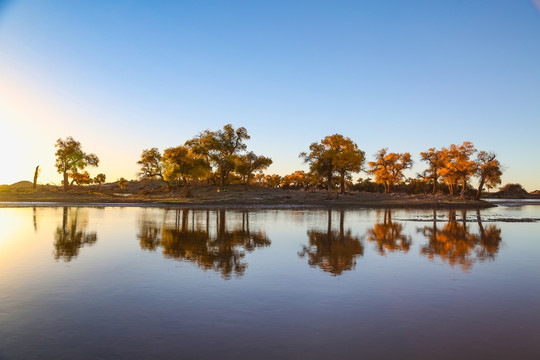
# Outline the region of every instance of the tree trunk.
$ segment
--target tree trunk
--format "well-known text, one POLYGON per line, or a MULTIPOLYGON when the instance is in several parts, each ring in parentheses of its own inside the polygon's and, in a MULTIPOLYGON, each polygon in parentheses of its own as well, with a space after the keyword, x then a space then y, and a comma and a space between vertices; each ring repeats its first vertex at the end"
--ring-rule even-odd
POLYGON ((477 191, 475 198, 475 200, 480 200, 481 195, 483 188, 485 180, 485 178, 483 177, 481 177, 477 191))
POLYGON ((69 188, 69 182, 68 175, 67 171, 64 171, 64 182, 63 180, 64 187, 64 191, 67 192, 69 188))
POLYGON ((437 190, 437 184, 438 183, 437 179, 438 181, 437 177, 434 177, 433 180, 433 194, 436 194, 437 190))
POLYGON ((332 173, 330 170, 327 176, 327 190, 329 191, 331 190, 332 178, 332 173))
POLYGON ((343 172, 339 175, 341 175, 340 182, 340 192, 342 195, 345 191, 345 173, 343 172))
POLYGON ((463 177, 462 182, 462 187, 460 197, 463 198, 465 197, 465 194, 467 181, 465 177, 463 177))
POLYGON ((39 169, 39 165, 38 165, 35 170, 34 177, 33 185, 33 189, 36 190, 37 188, 37 182, 39 169))

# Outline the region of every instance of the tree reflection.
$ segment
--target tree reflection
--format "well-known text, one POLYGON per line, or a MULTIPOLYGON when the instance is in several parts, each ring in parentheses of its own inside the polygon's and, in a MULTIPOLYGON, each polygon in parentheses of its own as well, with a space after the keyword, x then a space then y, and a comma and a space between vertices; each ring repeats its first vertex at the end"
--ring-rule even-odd
POLYGON ((494 225, 484 227, 482 223, 479 210, 477 213, 477 221, 479 233, 477 234, 471 232, 467 223, 466 216, 466 211, 462 211, 461 218, 461 222, 456 221, 456 211, 449 211, 448 220, 440 229, 437 226, 436 212, 434 210, 433 225, 417 229, 430 241, 420 249, 421 254, 427 256, 430 260, 438 257, 451 266, 460 265, 463 271, 466 272, 472 269, 474 263, 478 261, 482 262, 488 260, 493 260, 498 252, 501 241, 501 229, 494 225))
POLYGON ((87 210, 81 208, 71 209, 68 207, 63 207, 63 212, 62 225, 57 228, 54 237, 54 256, 56 260, 63 259, 66 263, 78 256, 80 248, 86 245, 93 245, 97 240, 97 236, 96 232, 87 232, 86 228, 88 224, 87 210))
POLYGON ((250 231, 249 218, 249 212, 241 212, 241 220, 227 224, 227 214, 225 210, 219 210, 214 214, 209 211, 203 212, 197 212, 184 209, 174 211, 174 219, 164 219, 161 227, 157 222, 144 219, 140 221, 139 239, 141 248, 147 250, 155 250, 161 246, 165 257, 194 263, 204 270, 213 270, 222 274, 225 279, 230 279, 232 275, 242 276, 248 266, 244 259, 246 253, 253 251, 257 248, 269 246, 271 242, 263 231, 250 231))
MULTIPOLYGON (((376 249, 380 255, 384 255, 388 252, 394 252, 398 251, 403 252, 408 252, 412 243, 411 237, 403 234, 404 226, 400 223, 396 223, 392 221, 392 210, 385 209, 383 215, 383 221, 375 223, 373 227, 367 230, 367 240, 376 244, 376 249)), ((379 211, 378 217, 380 217, 380 213, 379 211)))
POLYGON ((322 270, 330 273, 335 276, 340 275, 345 271, 354 269, 356 265, 356 258, 363 255, 364 249, 362 242, 360 238, 352 235, 350 229, 344 230, 344 210, 340 211, 339 231, 332 230, 332 211, 328 209, 328 222, 326 231, 310 230, 307 233, 309 241, 309 245, 303 247, 302 251, 297 254, 301 257, 308 256, 308 264, 313 267, 318 267, 322 270))

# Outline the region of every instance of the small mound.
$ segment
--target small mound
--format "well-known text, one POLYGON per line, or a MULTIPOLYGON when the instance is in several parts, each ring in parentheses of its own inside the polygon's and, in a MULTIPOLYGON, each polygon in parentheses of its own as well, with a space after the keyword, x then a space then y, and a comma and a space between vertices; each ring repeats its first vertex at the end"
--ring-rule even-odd
POLYGON ((499 189, 499 191, 493 194, 494 197, 505 198, 526 198, 530 197, 530 194, 519 184, 507 184, 499 189))
POLYGON ((33 183, 29 181, 20 181, 10 185, 10 188, 13 189, 26 189, 31 188, 33 187, 33 183))

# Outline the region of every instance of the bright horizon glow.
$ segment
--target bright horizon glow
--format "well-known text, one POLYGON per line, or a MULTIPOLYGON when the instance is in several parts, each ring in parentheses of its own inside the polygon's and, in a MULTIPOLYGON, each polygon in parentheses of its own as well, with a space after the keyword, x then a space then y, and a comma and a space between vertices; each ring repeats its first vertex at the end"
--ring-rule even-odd
MULTIPOLYGON (((36 164, 42 169, 39 182, 59 184, 63 178, 54 167, 55 140, 69 136, 81 142, 84 151, 98 155, 101 166, 87 169, 92 176, 105 172, 108 183, 122 177, 134 179, 138 170, 136 162, 144 148, 177 146, 206 129, 216 130, 228 123, 246 127, 251 138, 247 149, 272 158, 275 163, 265 172, 283 175, 308 168, 297 155, 327 135, 339 133, 354 140, 371 161, 378 148, 388 147, 390 152, 411 152, 415 165, 406 175, 413 177, 427 166, 419 158, 420 151, 471 141, 477 149, 496 152, 505 169, 502 183, 520 183, 529 191, 540 189, 540 146, 537 139, 540 128, 540 18, 537 1, 480 0, 466 3, 419 1, 396 3, 373 1, 358 3, 331 3, 323 1, 254 3, 249 1, 161 2, 153 5, 143 2, 77 3, 60 1, 0 1, 0 137, 4 168, 0 175, 0 185, 32 179, 36 164)), ((360 172, 353 179, 369 176, 360 172)))

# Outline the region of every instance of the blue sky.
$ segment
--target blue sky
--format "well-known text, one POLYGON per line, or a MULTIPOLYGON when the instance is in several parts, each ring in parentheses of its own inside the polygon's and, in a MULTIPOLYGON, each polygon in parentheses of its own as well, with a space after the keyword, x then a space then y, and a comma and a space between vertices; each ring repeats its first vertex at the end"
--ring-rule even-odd
POLYGON ((247 148, 275 160, 268 172, 283 174, 307 168, 297 156, 312 143, 337 132, 353 139, 370 159, 382 146, 396 152, 410 151, 416 161, 411 176, 426 167, 419 160, 419 151, 471 140, 478 149, 495 151, 506 168, 503 182, 519 182, 529 190, 540 189, 540 15, 533 2, 527 0, 423 1, 133 1, 0 1, 0 145, 8 170, 0 172, 0 184, 31 178, 38 163, 42 169, 41 181, 59 183, 62 177, 54 170, 54 144, 57 138, 71 135, 82 143, 84 150, 98 154, 102 165, 90 173, 104 172, 111 182, 122 176, 134 179, 141 150, 151 147, 165 148, 178 145, 205 129, 217 129, 228 123, 246 127, 251 137, 247 148))

